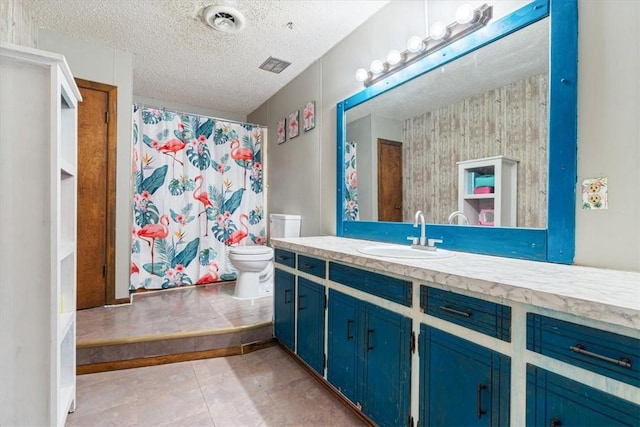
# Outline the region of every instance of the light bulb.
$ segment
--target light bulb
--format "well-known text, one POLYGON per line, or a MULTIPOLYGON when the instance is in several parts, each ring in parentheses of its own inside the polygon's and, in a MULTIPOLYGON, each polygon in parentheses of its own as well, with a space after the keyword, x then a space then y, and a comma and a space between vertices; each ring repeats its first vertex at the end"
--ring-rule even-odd
POLYGON ((374 74, 379 74, 383 72, 385 67, 382 61, 378 59, 374 59, 376 60, 373 60, 370 66, 370 71, 374 74))
POLYGON ((422 39, 418 36, 413 36, 411 37, 410 37, 407 43, 407 50, 413 53, 416 53, 420 52, 424 50, 425 46, 422 39))
POLYGON ((455 17, 456 17, 456 22, 460 24, 466 24, 471 23, 474 19, 475 15, 474 10, 470 4, 463 4, 457 9, 455 17))
POLYGON ((388 53, 387 58, 387 63, 391 65, 395 65, 401 62, 402 58, 402 54, 398 51, 396 50, 392 50, 388 53))
POLYGON ((367 80, 370 76, 369 72, 365 69, 364 68, 360 68, 356 71, 355 76, 357 81, 363 82, 367 80))
POLYGON ((446 25, 442 22, 438 21, 439 22, 434 22, 431 26, 429 36, 434 40, 438 40, 442 39, 446 37, 448 33, 448 29, 446 25))

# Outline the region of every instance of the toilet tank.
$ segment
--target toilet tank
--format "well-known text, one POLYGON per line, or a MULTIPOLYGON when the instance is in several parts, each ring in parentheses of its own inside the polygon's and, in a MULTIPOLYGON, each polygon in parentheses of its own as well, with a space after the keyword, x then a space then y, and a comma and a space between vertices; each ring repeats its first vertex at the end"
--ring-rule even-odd
POLYGON ((270 238, 275 238, 300 237, 300 225, 301 217, 300 215, 280 214, 270 214, 270 238))

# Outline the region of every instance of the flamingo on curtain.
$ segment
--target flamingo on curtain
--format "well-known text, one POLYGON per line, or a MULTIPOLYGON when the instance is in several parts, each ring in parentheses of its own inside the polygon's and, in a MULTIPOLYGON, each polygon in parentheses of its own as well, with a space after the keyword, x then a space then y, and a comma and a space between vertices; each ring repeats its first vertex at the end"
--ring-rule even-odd
POLYGON ((244 230, 237 230, 232 233, 227 240, 226 243, 228 245, 238 244, 248 236, 248 222, 247 224, 248 216, 245 214, 240 214, 240 223, 244 230))
POLYGON ((170 224, 168 215, 163 214, 160 219, 159 223, 155 224, 148 224, 143 227, 137 232, 137 236, 146 241, 150 245, 151 249, 151 270, 154 271, 154 252, 155 240, 158 238, 166 238, 169 233, 168 225, 170 224))
POLYGON ((193 198, 197 200, 203 204, 203 210, 198 215, 199 218, 205 212, 206 221, 205 236, 208 236, 208 216, 206 212, 208 208, 213 207, 213 205, 207 193, 200 190, 204 182, 203 176, 199 175, 195 177, 196 187, 193 192, 193 198))
POLYGON ((254 155, 253 151, 251 149, 244 147, 240 147, 240 142, 237 138, 232 140, 230 147, 232 148, 230 154, 234 161, 240 166, 244 168, 243 188, 246 189, 246 176, 247 170, 253 165, 254 155))

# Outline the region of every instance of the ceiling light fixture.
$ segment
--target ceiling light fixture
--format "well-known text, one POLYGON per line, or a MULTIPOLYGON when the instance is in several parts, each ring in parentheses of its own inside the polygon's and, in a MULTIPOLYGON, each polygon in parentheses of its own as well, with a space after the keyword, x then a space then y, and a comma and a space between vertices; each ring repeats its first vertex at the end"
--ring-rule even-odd
POLYGON ((207 7, 203 10, 202 17, 203 21, 209 26, 218 31, 226 33, 238 33, 243 29, 246 23, 244 16, 235 8, 225 5, 212 5, 207 7))
POLYGON ((370 71, 360 67, 356 72, 356 80, 363 82, 365 88, 378 82, 395 72, 404 68, 458 40, 486 25, 492 17, 492 7, 485 4, 475 9, 464 3, 456 12, 456 20, 448 26, 441 22, 437 22, 431 25, 429 36, 423 39, 418 36, 411 37, 407 43, 407 48, 404 52, 390 51, 385 62, 375 59, 371 64, 370 71))

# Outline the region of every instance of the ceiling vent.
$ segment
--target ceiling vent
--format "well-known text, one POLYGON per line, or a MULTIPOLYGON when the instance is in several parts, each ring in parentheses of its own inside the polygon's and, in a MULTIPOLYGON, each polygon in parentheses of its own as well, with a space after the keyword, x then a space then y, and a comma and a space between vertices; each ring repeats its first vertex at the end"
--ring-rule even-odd
POLYGON ((226 33, 238 33, 245 27, 245 18, 239 11, 232 7, 223 5, 212 5, 207 7, 203 11, 203 21, 208 25, 218 31, 226 33))
POLYGON ((278 74, 288 67, 291 63, 277 58, 269 57, 266 61, 262 63, 259 67, 261 69, 278 74))

